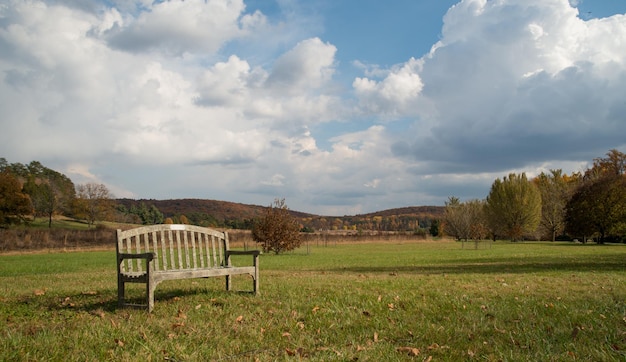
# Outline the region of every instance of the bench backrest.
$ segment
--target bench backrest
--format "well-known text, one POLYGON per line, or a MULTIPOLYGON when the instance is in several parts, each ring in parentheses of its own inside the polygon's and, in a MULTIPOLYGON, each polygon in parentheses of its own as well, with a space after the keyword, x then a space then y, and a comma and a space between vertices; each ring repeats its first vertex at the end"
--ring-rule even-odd
MULTIPOLYGON (((153 271, 181 270, 203 268, 215 268, 224 266, 225 250, 229 250, 228 233, 198 226, 179 224, 161 224, 136 228, 123 231, 117 229, 117 254, 131 254, 154 253, 153 271)), ((120 264, 120 272, 143 272, 146 266, 138 259, 127 259, 120 264)))

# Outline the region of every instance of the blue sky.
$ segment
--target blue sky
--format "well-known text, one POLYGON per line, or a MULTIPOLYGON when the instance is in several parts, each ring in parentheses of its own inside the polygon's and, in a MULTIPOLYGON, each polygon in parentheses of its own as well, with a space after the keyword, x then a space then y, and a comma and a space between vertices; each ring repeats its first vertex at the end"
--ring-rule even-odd
POLYGON ((610 149, 626 149, 626 0, 426 0, 324 0, 314 1, 292 0, 7 0, 0 8, 0 155, 10 162, 38 161, 69 176, 75 183, 102 182, 118 197, 165 199, 202 198, 266 205, 283 196, 292 209, 324 215, 349 215, 412 205, 442 205, 449 196, 484 199, 493 180, 513 172, 526 172, 530 177, 557 167, 568 173, 584 170, 595 157, 601 157, 610 149))

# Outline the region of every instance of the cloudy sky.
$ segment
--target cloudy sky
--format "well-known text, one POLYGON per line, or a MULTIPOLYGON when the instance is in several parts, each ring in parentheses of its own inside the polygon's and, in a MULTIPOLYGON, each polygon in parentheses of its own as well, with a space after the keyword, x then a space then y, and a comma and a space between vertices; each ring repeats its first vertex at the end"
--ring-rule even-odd
POLYGON ((464 199, 485 198, 494 179, 513 172, 537 173, 561 167, 567 173, 584 170, 594 157, 602 157, 610 149, 626 150, 626 0, 315 0, 3 0, 0 6, 0 156, 11 162, 28 163, 34 159, 70 177, 75 183, 102 182, 118 197, 165 199, 200 198, 264 205, 284 196, 291 209, 325 215, 349 215, 411 205, 441 205, 451 195, 464 199))

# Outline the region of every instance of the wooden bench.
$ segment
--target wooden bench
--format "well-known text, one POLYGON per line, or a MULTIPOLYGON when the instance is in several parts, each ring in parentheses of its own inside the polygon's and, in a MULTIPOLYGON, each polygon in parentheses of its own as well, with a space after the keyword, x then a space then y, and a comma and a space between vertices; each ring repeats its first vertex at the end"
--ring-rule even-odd
POLYGON ((116 246, 118 285, 118 305, 123 306, 145 307, 152 312, 154 305, 154 290, 161 281, 225 276, 226 290, 232 289, 231 276, 249 274, 252 278, 254 294, 259 290, 259 251, 234 251, 229 248, 228 234, 207 228, 189 225, 164 224, 141 227, 123 231, 118 229, 116 246), (134 304, 126 302, 125 283, 146 283, 146 304, 134 304), (236 267, 231 264, 232 255, 252 255, 252 265, 236 267))

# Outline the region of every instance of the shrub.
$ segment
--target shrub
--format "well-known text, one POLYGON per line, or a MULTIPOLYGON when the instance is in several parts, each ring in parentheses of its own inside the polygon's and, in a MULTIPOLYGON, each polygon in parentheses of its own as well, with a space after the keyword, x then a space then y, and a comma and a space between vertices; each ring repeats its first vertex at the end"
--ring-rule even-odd
POLYGON ((253 239, 262 246, 264 252, 272 251, 276 254, 285 251, 290 251, 300 246, 302 242, 299 232, 301 227, 298 222, 290 213, 284 199, 275 199, 273 204, 266 209, 263 216, 255 221, 252 231, 253 239))

